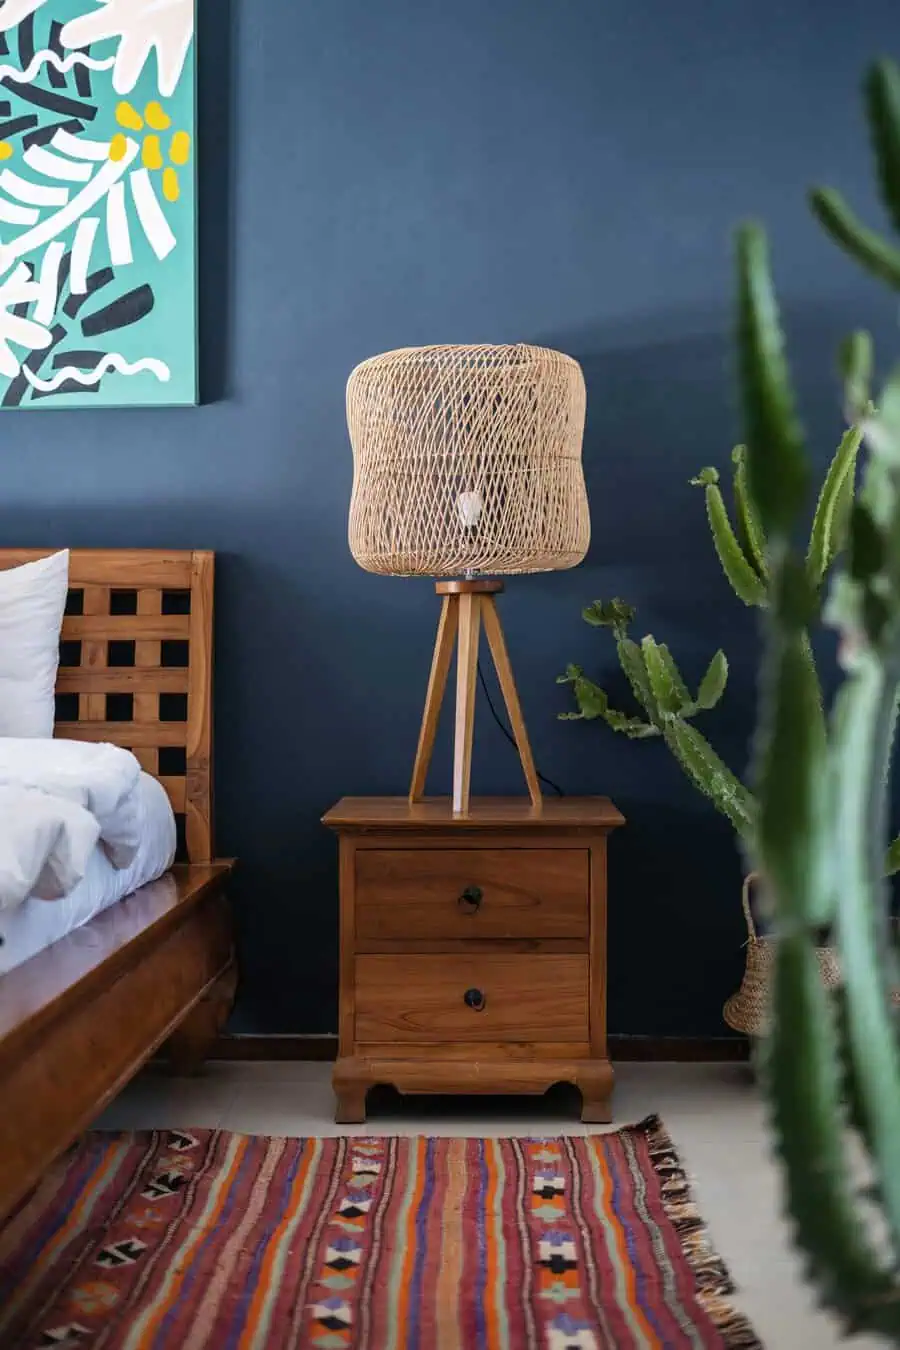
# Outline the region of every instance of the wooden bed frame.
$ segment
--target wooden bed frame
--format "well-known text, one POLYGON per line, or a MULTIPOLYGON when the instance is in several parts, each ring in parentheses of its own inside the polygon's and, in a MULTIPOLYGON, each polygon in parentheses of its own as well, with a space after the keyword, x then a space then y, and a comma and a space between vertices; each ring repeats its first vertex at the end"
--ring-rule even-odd
MULTIPOLYGON (((132 749, 144 769, 162 782, 176 812, 183 863, 0 978, 0 1218, 11 1211, 47 1168, 165 1041, 178 1069, 194 1069, 211 1047, 230 1009, 236 983, 231 926, 224 890, 232 863, 213 860, 211 687, 214 554, 207 552, 147 550, 73 550, 57 687, 57 735, 69 738, 112 742, 132 749)), ((0 550, 0 570, 45 556, 52 550, 0 550)))

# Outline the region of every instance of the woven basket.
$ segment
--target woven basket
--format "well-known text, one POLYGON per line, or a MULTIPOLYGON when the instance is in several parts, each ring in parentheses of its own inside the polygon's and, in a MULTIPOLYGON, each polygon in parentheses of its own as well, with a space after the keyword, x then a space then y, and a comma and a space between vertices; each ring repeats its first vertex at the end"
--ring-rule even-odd
MULTIPOLYGON (((751 884, 758 880, 758 874, 752 873, 745 878, 742 893, 742 905, 748 932, 745 973, 739 990, 726 1001, 723 1010, 724 1020, 732 1029, 752 1037, 765 1036, 769 1025, 769 1005, 776 944, 774 939, 758 936, 752 914, 750 899, 751 884)), ((827 988, 840 984, 840 971, 836 951, 829 947, 817 948, 820 971, 827 988)))

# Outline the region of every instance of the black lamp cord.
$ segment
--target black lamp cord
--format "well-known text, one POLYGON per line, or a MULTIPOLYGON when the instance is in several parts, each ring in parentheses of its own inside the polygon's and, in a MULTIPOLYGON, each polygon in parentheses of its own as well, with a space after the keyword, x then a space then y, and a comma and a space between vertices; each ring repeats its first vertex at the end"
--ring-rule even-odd
MULTIPOLYGON (((477 665, 478 678, 493 718, 500 730, 509 743, 517 748, 515 738, 499 714, 497 710, 488 687, 480 660, 477 665)), ((552 790, 557 796, 561 797, 565 795, 561 787, 536 769, 537 777, 539 781, 552 790)))

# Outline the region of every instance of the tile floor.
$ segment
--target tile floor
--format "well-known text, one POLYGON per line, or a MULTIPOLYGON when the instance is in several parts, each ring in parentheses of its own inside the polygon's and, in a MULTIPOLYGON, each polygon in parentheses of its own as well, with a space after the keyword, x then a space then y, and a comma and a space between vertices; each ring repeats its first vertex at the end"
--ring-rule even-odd
MULTIPOLYGON (((814 1308, 789 1245, 780 1212, 778 1175, 769 1155, 764 1111, 747 1065, 624 1064, 618 1068, 616 1123, 628 1123, 656 1111, 662 1116, 692 1176, 700 1208, 740 1288, 739 1302, 752 1321, 767 1350, 824 1350, 843 1345, 832 1322, 814 1308)), ((98 1128, 133 1128, 198 1125, 277 1135, 324 1135, 342 1132, 494 1135, 580 1133, 587 1128, 577 1123, 578 1095, 560 1087, 544 1098, 401 1098, 392 1093, 370 1094, 370 1117, 365 1127, 335 1127, 328 1064, 274 1063, 212 1063, 201 1078, 177 1080, 151 1068, 127 1088, 96 1123, 98 1128)), ((883 1342, 862 1337, 851 1342, 855 1350, 873 1350, 883 1342)))

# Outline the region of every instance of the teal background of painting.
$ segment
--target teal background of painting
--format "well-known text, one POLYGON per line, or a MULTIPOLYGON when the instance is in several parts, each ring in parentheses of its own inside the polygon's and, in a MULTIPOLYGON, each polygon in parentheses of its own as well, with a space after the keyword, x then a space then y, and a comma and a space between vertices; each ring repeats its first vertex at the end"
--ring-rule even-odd
MULTIPOLYGON (((67 338, 54 351, 53 356, 67 348, 118 351, 129 363, 148 356, 165 361, 172 373, 166 384, 147 371, 129 377, 113 371, 104 376, 97 394, 71 393, 22 402, 24 410, 49 410, 80 407, 194 404, 197 398, 196 339, 195 39, 191 44, 178 87, 170 99, 160 98, 155 49, 151 54, 133 91, 125 97, 141 114, 149 101, 158 100, 172 121, 172 128, 159 136, 165 160, 173 130, 187 130, 192 138, 190 163, 178 169, 180 196, 175 204, 162 197, 162 171, 151 171, 151 178, 161 207, 178 243, 163 261, 158 260, 146 239, 136 214, 126 171, 126 204, 134 262, 116 269, 116 279, 86 301, 67 338), (155 308, 136 324, 88 339, 81 333, 80 319, 145 282, 153 286, 155 308)), ((91 72, 94 103, 99 107, 95 121, 85 123, 84 137, 106 141, 122 129, 114 116, 120 99, 112 85, 113 68, 91 72)), ((51 0, 35 13, 35 51, 47 47, 51 20, 63 22, 95 9, 94 0, 51 0)), ((105 228, 105 198, 87 214, 101 216, 88 270, 95 271, 110 264, 105 228)), ((91 55, 102 59, 115 53, 119 39, 111 39, 91 46, 91 55)), ((16 155, 5 163, 24 177, 36 177, 21 161, 21 141, 16 138, 16 155)), ((7 64, 18 63, 14 30, 10 35, 10 55, 1 59, 7 64)), ((38 373, 46 380, 54 373, 51 357, 38 373)), ((14 116, 27 109, 11 90, 14 116)), ((60 119, 57 114, 41 112, 41 126, 60 119)), ((75 224, 61 237, 70 248, 75 235, 75 224)), ((78 97, 70 74, 67 89, 58 92, 78 97)), ((26 258, 39 267, 43 248, 26 258)), ((146 133, 125 132, 140 142, 146 133)), ((26 354, 20 346, 13 349, 20 358, 26 354)), ((47 85, 46 74, 35 82, 47 85)), ((142 167, 139 155, 132 167, 142 167)))

